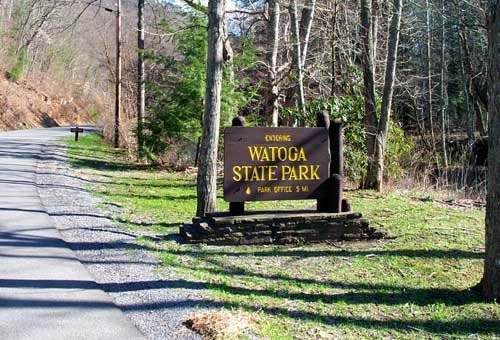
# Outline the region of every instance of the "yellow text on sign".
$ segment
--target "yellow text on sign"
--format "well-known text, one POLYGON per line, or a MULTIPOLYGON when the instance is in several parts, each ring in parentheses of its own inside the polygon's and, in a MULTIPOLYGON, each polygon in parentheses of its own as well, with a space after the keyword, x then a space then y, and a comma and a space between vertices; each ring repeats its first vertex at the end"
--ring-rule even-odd
POLYGON ((237 165, 232 168, 233 176, 233 180, 238 182, 241 181, 275 181, 279 180, 286 181, 320 180, 319 171, 320 165, 300 165, 296 166, 286 165, 279 166, 271 165, 258 166, 244 165, 237 165))
POLYGON ((250 157, 252 161, 268 162, 270 161, 274 162, 278 160, 281 161, 288 161, 292 162, 307 161, 307 158, 303 147, 299 148, 294 146, 289 147, 267 146, 248 146, 250 157))

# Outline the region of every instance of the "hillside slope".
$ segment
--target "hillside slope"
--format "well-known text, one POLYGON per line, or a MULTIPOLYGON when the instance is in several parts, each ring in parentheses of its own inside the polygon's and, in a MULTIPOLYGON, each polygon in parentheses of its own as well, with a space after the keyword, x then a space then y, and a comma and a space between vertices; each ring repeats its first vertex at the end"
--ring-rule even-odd
POLYGON ((5 72, 0 72, 0 131, 34 128, 39 127, 50 127, 66 125, 83 124, 91 123, 92 120, 89 114, 90 104, 73 97, 64 90, 55 85, 33 80, 22 80, 18 82, 14 82, 8 79, 5 72))

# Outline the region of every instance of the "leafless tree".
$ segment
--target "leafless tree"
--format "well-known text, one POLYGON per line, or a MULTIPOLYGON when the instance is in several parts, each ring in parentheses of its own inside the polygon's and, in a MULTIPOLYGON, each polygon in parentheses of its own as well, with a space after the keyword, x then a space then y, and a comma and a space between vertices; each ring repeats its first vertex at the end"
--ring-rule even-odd
POLYGON ((489 89, 489 147, 488 164, 489 168, 488 175, 487 209, 486 214, 486 242, 485 251, 484 274, 482 282, 482 287, 484 295, 490 299, 500 299, 500 179, 497 177, 500 169, 500 146, 498 142, 500 138, 500 24, 500 2, 494 1, 490 3, 489 30, 489 75, 488 79, 489 89))
MULTIPOLYGON (((366 136, 367 154, 370 159, 368 163, 372 163, 376 160, 373 158, 375 154, 375 140, 377 133, 376 100, 374 73, 374 60, 373 58, 374 52, 372 16, 372 4, 371 0, 361 0, 361 36, 363 49, 362 54, 365 104, 364 102, 365 112, 365 124, 366 136)), ((376 184, 366 180, 362 187, 369 188, 376 184)))
POLYGON ((291 31, 293 47, 293 67, 295 71, 296 92, 295 93, 300 114, 304 112, 305 102, 303 78, 303 71, 302 54, 301 50, 302 46, 300 36, 298 19, 297 8, 297 4, 296 0, 290 0, 288 9, 289 9, 290 20, 291 24, 291 31))
POLYGON ((280 35, 280 5, 279 0, 269 0, 268 5, 267 42, 267 62, 268 74, 266 100, 266 116, 269 120, 271 126, 278 127, 279 111, 279 96, 278 73, 278 58, 280 35))
POLYGON ((446 140, 447 142, 446 133, 446 116, 448 104, 447 79, 446 80, 447 71, 446 48, 446 4, 445 0, 441 0, 441 38, 440 73, 440 110, 441 132, 441 142, 442 154, 444 166, 444 172, 445 180, 447 183, 447 176, 448 160, 447 149, 446 140))
POLYGON ((207 76, 205 102, 205 110, 203 120, 203 131, 200 150, 200 163, 197 178, 197 216, 204 216, 209 212, 216 211, 217 165, 217 156, 219 136, 221 96, 223 71, 224 24, 225 0, 209 0, 208 7, 208 45, 207 68, 207 76))
MULTIPOLYGON (((377 126, 369 126, 370 131, 376 131, 376 135, 368 137, 373 139, 372 143, 374 144, 373 154, 368 154, 369 162, 369 167, 365 182, 365 188, 381 190, 383 182, 384 162, 385 151, 387 142, 394 87, 397 59, 402 9, 402 0, 394 0, 392 17, 389 32, 389 39, 387 52, 385 82, 384 86, 380 119, 378 120, 376 116, 370 118, 370 121, 376 122, 377 126)), ((369 113, 373 114, 373 111, 369 113)))

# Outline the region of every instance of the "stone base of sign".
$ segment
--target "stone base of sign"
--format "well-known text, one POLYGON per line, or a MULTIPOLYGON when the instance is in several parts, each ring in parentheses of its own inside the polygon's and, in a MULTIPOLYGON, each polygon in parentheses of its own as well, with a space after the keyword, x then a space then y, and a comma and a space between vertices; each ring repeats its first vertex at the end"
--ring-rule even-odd
POLYGON ((215 245, 244 245, 267 244, 284 244, 308 242, 314 243, 328 241, 381 239, 388 235, 370 226, 368 220, 363 218, 360 213, 351 212, 347 213, 320 213, 313 211, 288 211, 275 213, 267 212, 249 212, 241 216, 231 216, 227 213, 213 213, 204 218, 194 218, 193 223, 181 226, 180 233, 188 243, 201 243, 215 245))

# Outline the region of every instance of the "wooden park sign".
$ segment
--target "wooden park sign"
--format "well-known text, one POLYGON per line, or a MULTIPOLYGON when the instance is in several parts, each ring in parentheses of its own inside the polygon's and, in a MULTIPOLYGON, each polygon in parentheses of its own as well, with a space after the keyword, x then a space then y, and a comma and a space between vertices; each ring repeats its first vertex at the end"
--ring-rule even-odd
POLYGON ((338 212, 349 210, 346 201, 342 208, 343 156, 343 147, 342 128, 339 120, 330 121, 327 114, 319 113, 317 117, 317 128, 265 127, 244 127, 244 119, 240 117, 233 119, 233 126, 225 129, 224 142, 224 199, 230 203, 230 213, 234 215, 244 214, 244 201, 311 199, 318 199, 318 212, 338 212))
POLYGON ((319 113, 317 117, 317 128, 292 128, 244 127, 244 119, 240 117, 234 118, 232 127, 226 128, 224 138, 224 199, 229 202, 229 212, 215 212, 193 218, 192 223, 180 226, 180 233, 187 242, 223 245, 273 244, 282 244, 302 242, 322 242, 326 240, 346 240, 384 238, 384 234, 371 227, 368 220, 362 218, 361 214, 351 211, 350 203, 342 198, 343 184, 343 147, 342 126, 339 120, 330 121, 327 114, 319 113), (315 211, 308 210, 290 211, 245 211, 245 201, 288 200, 294 199, 317 199, 317 207, 315 211))
POLYGON ((330 156, 328 131, 324 128, 277 128, 255 127, 230 127, 225 130, 224 141, 224 199, 229 202, 236 202, 270 200, 315 199, 319 198, 325 182, 329 177, 330 156))

